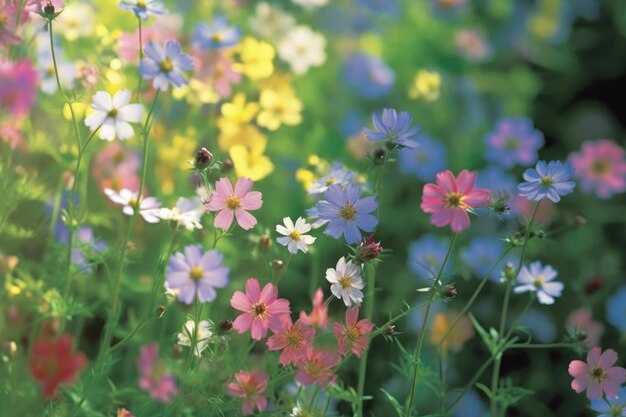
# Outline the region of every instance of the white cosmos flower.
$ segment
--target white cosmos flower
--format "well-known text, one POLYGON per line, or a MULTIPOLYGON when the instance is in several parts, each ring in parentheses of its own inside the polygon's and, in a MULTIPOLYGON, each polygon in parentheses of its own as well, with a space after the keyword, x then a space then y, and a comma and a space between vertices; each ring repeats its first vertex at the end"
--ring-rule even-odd
MULTIPOLYGON (((198 329, 195 335, 196 342, 194 352, 197 357, 200 357, 202 353, 208 346, 209 340, 213 334, 211 330, 213 323, 209 321, 203 320, 198 323, 198 329)), ((184 324, 182 332, 178 334, 178 344, 182 346, 191 346, 195 328, 195 323, 193 320, 189 320, 184 324)))
POLYGON ((528 266, 523 266, 517 278, 519 285, 514 288, 514 293, 521 293, 531 291, 536 292, 539 303, 549 305, 555 303, 555 297, 561 296, 564 286, 561 282, 554 281, 558 273, 552 266, 548 265, 543 266, 539 261, 535 261, 528 266))
POLYGON ((203 227, 200 220, 205 211, 202 206, 201 197, 195 197, 189 198, 180 197, 177 201, 175 207, 171 209, 165 208, 161 209, 160 216, 163 220, 173 220, 184 226, 187 230, 202 229, 203 227))
MULTIPOLYGON (((122 189, 119 192, 108 188, 103 190, 112 202, 123 206, 122 212, 126 215, 132 216, 137 205, 137 201, 138 193, 127 189, 122 189)), ((146 197, 141 200, 139 213, 147 223, 157 223, 160 221, 161 203, 154 197, 146 197)))
POLYGON ((322 65, 326 59, 325 49, 326 43, 324 36, 313 31, 308 26, 298 26, 288 31, 277 46, 277 51, 280 58, 289 63, 294 73, 300 75, 305 74, 310 68, 322 65))
POLYGON ((276 231, 285 236, 277 238, 277 242, 284 246, 287 246, 289 252, 295 254, 299 250, 304 253, 308 252, 308 246, 315 242, 316 238, 305 234, 311 230, 311 225, 307 223, 303 218, 299 217, 296 221, 295 225, 289 217, 285 217, 283 220, 285 226, 281 225, 276 225, 276 231))
POLYGON ((121 140, 127 139, 134 136, 134 130, 129 123, 137 123, 141 121, 143 116, 143 107, 139 104, 129 104, 131 93, 129 90, 120 90, 112 97, 108 92, 102 91, 98 91, 92 98, 93 102, 90 107, 96 111, 85 119, 85 125, 93 131, 100 127, 99 138, 110 141, 114 140, 116 137, 121 140))
POLYGON ((249 26, 252 31, 264 38, 272 40, 282 38, 290 29, 294 27, 296 22, 294 17, 288 14, 281 9, 264 2, 256 4, 255 15, 249 19, 249 26))
POLYGON ((342 299, 348 308, 354 304, 360 305, 363 300, 363 294, 361 291, 364 287, 364 282, 361 273, 361 268, 351 261, 347 261, 342 256, 337 263, 336 268, 328 268, 326 271, 326 278, 331 284, 331 291, 334 296, 342 299))
POLYGON ((292 0, 293 3, 305 7, 309 7, 311 8, 323 6, 327 4, 329 0, 292 0))

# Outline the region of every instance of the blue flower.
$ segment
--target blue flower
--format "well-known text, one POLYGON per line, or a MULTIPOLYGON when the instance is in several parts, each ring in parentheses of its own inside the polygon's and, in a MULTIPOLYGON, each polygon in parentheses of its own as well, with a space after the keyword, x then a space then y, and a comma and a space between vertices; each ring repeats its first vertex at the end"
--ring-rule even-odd
POLYGON ((118 3, 120 8, 133 11, 143 20, 146 20, 149 16, 149 14, 162 15, 168 12, 164 9, 161 0, 123 0, 118 3))
POLYGON ((445 145, 441 141, 430 138, 423 134, 418 136, 417 140, 420 147, 405 150, 399 154, 399 166, 402 172, 413 175, 420 180, 426 182, 434 180, 435 176, 438 172, 444 171, 447 167, 447 158, 445 145))
POLYGON ((538 157, 538 150, 543 146, 544 142, 543 134, 534 128, 531 120, 526 118, 514 118, 510 119, 502 119, 497 122, 494 130, 489 133, 485 138, 485 142, 487 146, 486 159, 499 164, 505 168, 511 168, 516 164, 523 166, 528 166, 536 161, 538 157))
POLYGON ((226 18, 222 16, 215 16, 210 25, 204 23, 200 23, 196 26, 193 37, 193 42, 203 49, 213 49, 218 50, 235 45, 238 43, 241 36, 241 32, 239 28, 235 26, 229 26, 226 18))
POLYGON ((399 6, 396 0, 357 0, 356 2, 359 8, 363 8, 375 13, 378 14, 396 15, 400 10, 399 6))
POLYGON ((310 194, 320 194, 325 192, 332 184, 338 184, 343 186, 352 183, 356 180, 356 176, 350 171, 345 169, 341 163, 334 163, 331 168, 329 173, 314 181, 312 181, 310 186, 307 191, 310 194))
MULTIPOLYGON (((504 251, 504 245, 499 239, 487 237, 476 237, 471 242, 469 246, 461 250, 460 255, 464 263, 469 266, 473 274, 481 278, 485 275, 498 259, 504 251)), ((504 265, 508 262, 515 263, 515 256, 509 255, 499 262, 499 266, 494 267, 490 275, 491 281, 499 282, 501 272, 504 265)))
POLYGON ((519 194, 529 200, 539 201, 546 197, 555 203, 560 201, 560 196, 564 196, 570 194, 573 190, 575 186, 575 181, 568 181, 572 176, 574 171, 572 166, 569 162, 564 164, 559 161, 551 161, 547 163, 544 161, 539 161, 534 169, 530 168, 525 171, 523 175, 525 182, 518 185, 519 194))
POLYGON ((554 281, 558 274, 556 270, 550 265, 543 266, 538 260, 529 264, 529 266, 523 266, 520 271, 517 278, 518 285, 512 291, 517 294, 525 292, 536 292, 539 303, 546 305, 552 305, 555 301, 555 297, 560 297, 564 288, 564 284, 560 282, 554 281))
POLYGON ((177 41, 167 40, 163 47, 153 41, 149 42, 144 49, 146 57, 142 59, 139 65, 139 73, 146 79, 154 79, 153 83, 153 87, 162 91, 167 91, 169 83, 176 87, 181 87, 188 83, 187 79, 182 75, 182 71, 188 71, 193 69, 193 61, 190 56, 182 52, 180 44, 177 41))
POLYGON ((622 332, 626 332, 626 286, 622 286, 607 302, 606 307, 606 317, 608 321, 622 332))
POLYGON ((522 326, 527 327, 534 339, 542 343, 549 343, 555 341, 558 334, 558 330, 551 317, 547 314, 535 308, 530 308, 519 322, 522 326))
POLYGON ((501 168, 497 166, 491 165, 478 172, 476 182, 477 187, 485 188, 491 190, 496 193, 506 193, 512 196, 512 197, 517 195, 517 181, 512 175, 506 172, 501 168))
POLYGON ((343 68, 343 80, 346 85, 357 90, 362 97, 370 99, 381 97, 390 91, 395 78, 394 72, 380 59, 376 57, 360 53, 353 53, 348 59, 343 68))
POLYGON ((413 115, 409 112, 402 111, 398 114, 395 109, 385 108, 380 114, 372 113, 372 120, 375 130, 371 130, 367 128, 363 129, 369 140, 377 142, 387 142, 400 147, 415 148, 419 145, 412 139, 421 128, 419 125, 411 126, 413 115))
POLYGON ((599 399, 591 401, 591 409, 596 412, 601 413, 596 417, 617 417, 626 416, 626 387, 622 387, 617 397, 612 398, 607 396, 606 399, 599 399))
POLYGON ((361 191, 359 186, 351 184, 346 185, 345 188, 340 185, 334 184, 328 188, 324 195, 325 200, 320 201, 317 205, 320 219, 329 221, 325 234, 337 239, 343 234, 345 239, 348 244, 352 244, 360 242, 362 238, 361 230, 371 233, 378 222, 377 218, 370 213, 376 209, 378 204, 374 196, 360 198, 361 191))
MULTIPOLYGON (((433 235, 424 235, 418 240, 412 242, 408 248, 408 264, 409 270, 423 280, 431 280, 435 278, 440 268, 448 250, 449 242, 441 239, 433 235)), ((451 269, 451 262, 448 261, 443 272, 445 273, 451 269)))

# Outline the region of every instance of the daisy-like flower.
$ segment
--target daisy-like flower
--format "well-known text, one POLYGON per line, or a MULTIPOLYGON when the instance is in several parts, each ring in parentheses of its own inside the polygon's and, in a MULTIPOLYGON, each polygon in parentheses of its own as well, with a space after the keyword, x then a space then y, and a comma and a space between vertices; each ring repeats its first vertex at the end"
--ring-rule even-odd
POLYGON ((538 150, 543 146, 544 142, 543 134, 534 128, 531 120, 526 118, 514 118, 510 119, 502 119, 498 121, 493 131, 486 136, 485 141, 487 146, 486 159, 507 168, 511 168, 516 164, 523 166, 528 166, 536 161, 538 157, 538 150))
POLYGON ((326 45, 326 40, 323 35, 315 32, 306 26, 297 26, 289 31, 277 45, 277 52, 280 58, 288 63, 295 74, 302 75, 308 72, 309 68, 321 66, 326 61, 326 55, 324 50, 326 45))
POLYGON ((248 20, 248 27, 255 33, 259 35, 263 38, 271 39, 273 40, 282 38, 284 34, 288 32, 296 23, 295 18, 278 7, 265 2, 256 3, 255 15, 248 20))
POLYGON ((209 321, 203 320, 198 323, 197 331, 194 320, 187 320, 184 325, 182 332, 178 334, 178 344, 182 346, 192 346, 193 341, 195 340, 195 344, 194 353, 197 357, 201 357, 202 352, 208 347, 210 338, 213 334, 212 330, 213 324, 209 321))
POLYGON ((41 338, 35 341, 33 347, 32 355, 29 361, 29 368, 31 373, 36 380, 42 384, 43 392, 45 398, 51 398, 55 396, 60 385, 68 384, 72 384, 76 379, 81 370, 86 366, 87 362, 85 355, 79 352, 75 353, 73 350, 73 339, 71 335, 66 334, 53 339, 46 337, 41 338))
POLYGON ((363 300, 363 294, 361 291, 364 287, 361 268, 349 260, 347 262, 343 256, 337 262, 336 268, 328 268, 326 271, 326 278, 331 284, 330 288, 333 295, 337 298, 342 299, 347 307, 354 305, 359 305, 363 300))
POLYGON ((361 191, 358 185, 349 184, 344 188, 339 185, 333 185, 325 192, 324 196, 325 200, 320 201, 317 205, 320 219, 329 221, 324 233, 336 239, 343 235, 348 244, 359 243, 362 239, 361 229, 366 232, 371 232, 378 223, 377 218, 370 213, 376 209, 378 205, 375 196, 369 196, 364 198, 360 198, 361 191))
POLYGON ((161 209, 160 216, 163 220, 168 220, 176 222, 186 228, 187 230, 202 229, 203 227, 200 221, 204 211, 200 197, 187 198, 181 197, 176 201, 176 206, 171 209, 165 208, 161 209))
POLYGON ((200 303, 212 302, 216 296, 215 288, 224 288, 228 283, 229 268, 222 265, 223 256, 218 250, 209 250, 203 254, 201 245, 190 245, 185 247, 184 253, 177 252, 170 259, 166 271, 166 279, 165 286, 167 290, 172 290, 177 293, 177 299, 181 302, 188 305, 192 303, 197 296, 200 303))
POLYGON ((305 324, 311 326, 316 326, 319 328, 324 328, 328 327, 329 322, 328 317, 328 306, 324 302, 324 297, 322 289, 318 288, 314 294, 313 303, 313 308, 311 314, 307 314, 303 311, 300 312, 300 321, 305 324))
POLYGON ((157 223, 160 221, 161 203, 154 197, 150 197, 142 198, 140 204, 137 200, 138 196, 138 192, 125 189, 118 191, 108 188, 103 191, 109 198, 109 199, 115 203, 123 206, 122 212, 128 216, 132 216, 136 208, 139 206, 139 213, 147 223, 157 223))
POLYGON ((212 193, 206 207, 208 211, 217 211, 219 212, 215 218, 214 226, 228 231, 235 217, 239 226, 245 230, 249 230, 256 225, 257 221, 248 211, 260 209, 263 203, 261 192, 251 190, 254 182, 249 178, 240 177, 237 181, 234 190, 229 179, 224 176, 215 183, 215 192, 212 193))
POLYGON ((320 387, 324 387, 335 380, 335 375, 332 369, 340 362, 341 356, 336 352, 314 350, 311 345, 307 345, 297 361, 296 381, 302 385, 309 385, 316 382, 320 387))
POLYGON ((153 88, 166 92, 170 83, 175 87, 181 87, 187 84, 188 80, 183 76, 182 72, 192 70, 194 66, 192 58, 181 51, 181 47, 178 42, 171 40, 167 40, 163 47, 152 40, 144 47, 145 58, 140 61, 139 68, 140 74, 146 79, 153 79, 153 88))
POLYGON ((568 372, 574 379, 571 384, 572 389, 578 393, 586 390, 587 399, 594 400, 602 398, 603 392, 608 397, 617 397, 620 391, 620 387, 626 380, 626 369, 621 367, 613 366, 619 357, 613 349, 607 349, 603 354, 600 347, 594 347, 587 353, 586 362, 578 360, 572 361, 569 365, 568 372))
POLYGON ((562 282, 553 282, 557 275, 557 271, 549 265, 544 266, 538 261, 530 263, 529 267, 523 266, 517 278, 519 285, 514 288, 514 293, 520 293, 532 291, 537 293, 538 301, 542 304, 550 305, 554 303, 554 297, 560 297, 564 286, 562 282))
POLYGON ((276 231, 284 236, 277 238, 277 242, 284 246, 287 246, 289 252, 295 254, 299 250, 305 253, 308 252, 308 247, 315 242, 316 238, 306 234, 311 230, 311 225, 307 223, 304 219, 300 217, 296 220, 295 225, 289 217, 283 218, 284 225, 276 225, 276 231))
POLYGON ((626 387, 622 387, 617 397, 611 397, 607 396, 606 399, 591 400, 591 409, 600 414, 596 417, 619 417, 626 416, 626 387))
POLYGON ((345 325, 336 321, 333 325, 333 330, 338 342, 338 347, 339 351, 342 355, 346 354, 347 350, 351 350, 357 357, 361 357, 362 352, 367 349, 369 340, 368 335, 374 327, 373 323, 366 319, 358 321, 359 307, 353 307, 346 310, 345 320, 346 319, 345 325))
POLYGON ((143 107, 139 104, 129 104, 131 97, 131 92, 128 90, 120 90, 112 97, 107 91, 98 91, 92 98, 93 102, 90 107, 95 111, 85 119, 85 125, 93 132, 100 126, 99 136, 101 139, 111 141, 117 138, 121 140, 127 139, 133 137, 135 132, 130 123, 137 123, 141 121, 143 116, 143 107))
POLYGON ((583 144, 580 153, 573 153, 570 157, 574 170, 574 174, 576 178, 580 179, 582 191, 586 193, 590 193, 594 192, 600 198, 609 198, 614 194, 626 192, 626 165, 625 150, 613 141, 604 139, 595 141, 588 141, 583 144))
POLYGON ((315 333, 315 328, 306 325, 300 319, 294 324, 289 314, 282 317, 283 323, 282 329, 274 335, 268 338, 267 343, 269 351, 282 350, 281 354, 279 358, 279 363, 285 366, 291 363, 297 362, 298 358, 306 346, 312 344, 315 333))
POLYGON ((119 7, 123 9, 132 11, 143 20, 147 20, 150 14, 158 15, 162 15, 168 12, 164 9, 161 0, 121 0, 118 4, 119 7))
POLYGON ((220 50, 224 48, 233 46, 238 43, 241 36, 241 31, 237 26, 228 26, 228 20, 223 16, 215 16, 210 25, 204 23, 200 23, 196 26, 193 37, 194 43, 203 49, 207 49, 220 50))
POLYGON ((261 370, 255 370, 254 372, 240 371, 235 376, 235 381, 228 384, 227 392, 229 396, 240 397, 244 399, 241 412, 245 415, 253 413, 255 407, 259 412, 263 412, 267 406, 267 400, 262 394, 266 391, 268 379, 267 373, 261 370))
POLYGON ((355 180, 355 176, 353 172, 345 169, 341 163, 332 165, 329 173, 316 180, 312 181, 307 191, 310 194, 321 194, 328 190, 329 187, 335 184, 345 186, 351 183, 355 180))
POLYGON ((539 201, 546 197, 555 203, 560 201, 560 197, 570 194, 573 190, 575 186, 575 182, 570 180, 574 172, 573 166, 569 163, 564 164, 559 161, 551 161, 547 163, 544 161, 539 161, 534 168, 530 168, 525 171, 523 175, 525 182, 518 185, 519 195, 529 200, 539 201))
POLYGON ((372 120, 375 130, 365 128, 364 130, 369 140, 377 142, 387 142, 395 146, 402 148, 414 148, 419 145, 412 139, 421 128, 419 125, 411 126, 413 115, 409 112, 402 112, 398 113, 395 109, 385 108, 380 114, 372 113, 372 120))
POLYGON ((431 213, 430 222, 439 228, 450 224, 453 232, 458 233, 466 229, 471 225, 468 211, 478 207, 485 206, 490 203, 490 191, 486 189, 475 188, 476 173, 463 170, 456 178, 450 170, 436 174, 436 184, 426 184, 423 189, 421 208, 426 213, 431 213))
POLYGON ((171 372, 167 372, 165 367, 159 356, 159 348, 156 343, 152 343, 141 348, 140 357, 137 365, 140 373, 139 386, 142 390, 147 391, 153 399, 165 403, 169 403, 173 397, 178 394, 175 378, 171 372))
POLYGON ((290 314, 289 301, 285 299, 278 299, 278 289, 271 283, 267 283, 261 291, 257 278, 249 278, 246 283, 246 294, 240 291, 236 291, 231 298, 230 303, 233 308, 244 313, 234 319, 233 328, 241 334, 251 329, 251 338, 258 341, 267 336, 268 329, 270 329, 275 333, 280 332, 283 326, 281 317, 290 314))

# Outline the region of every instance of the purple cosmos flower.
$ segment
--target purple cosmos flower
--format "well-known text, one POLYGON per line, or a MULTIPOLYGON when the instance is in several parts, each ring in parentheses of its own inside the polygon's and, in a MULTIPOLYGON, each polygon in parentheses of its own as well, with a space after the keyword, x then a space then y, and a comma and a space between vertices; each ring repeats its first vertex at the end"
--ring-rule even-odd
POLYGON ((626 286, 622 286, 609 298, 606 304, 606 315, 607 321, 613 325, 622 332, 626 334, 626 286))
MULTIPOLYGON (((409 270, 423 280, 431 280, 435 278, 441 266, 447 252, 450 243, 444 239, 441 239, 433 235, 424 235, 418 240, 414 241, 409 245, 408 252, 408 262, 409 270)), ((452 269, 452 262, 448 261, 444 270, 444 274, 452 269)))
POLYGON ((341 163, 333 163, 329 172, 329 173, 314 181, 312 181, 310 186, 307 191, 310 194, 320 194, 325 192, 331 185, 336 184, 344 186, 355 181, 356 177, 353 172, 345 169, 341 163))
POLYGON ((553 282, 557 275, 557 271, 549 265, 544 266, 538 261, 530 263, 529 267, 523 266, 517 278, 519 285, 514 288, 514 293, 521 293, 531 291, 536 292, 539 303, 548 305, 554 303, 554 297, 560 297, 564 286, 562 282, 553 282))
POLYGON ((512 118, 510 119, 502 119, 497 122, 494 130, 486 136, 485 141, 487 146, 486 159, 499 164, 505 168, 511 168, 516 164, 523 166, 527 166, 535 162, 538 157, 538 150, 543 146, 544 142, 543 134, 534 128, 531 120, 526 118, 512 118))
POLYGON ((210 25, 204 23, 200 23, 196 26, 193 37, 193 42, 201 48, 204 49, 209 49, 220 50, 224 48, 236 45, 238 43, 241 36, 241 30, 237 27, 233 26, 229 26, 226 18, 222 16, 215 16, 210 25))
POLYGON ((142 59, 139 65, 139 73, 146 79, 154 79, 153 83, 153 87, 162 91, 167 91, 169 83, 176 87, 180 87, 188 83, 187 79, 182 75, 182 71, 188 71, 193 69, 193 60, 189 55, 182 53, 180 44, 177 41, 167 40, 163 47, 151 40, 145 47, 144 50, 146 57, 142 59))
POLYGON ((224 288, 228 283, 229 268, 222 265, 223 256, 218 250, 213 250, 203 253, 201 245, 190 245, 185 247, 184 253, 177 252, 170 259, 166 271, 166 289, 176 293, 176 297, 182 304, 192 304, 196 296, 201 303, 209 302, 215 299, 216 295, 215 288, 224 288))
POLYGON ((518 185, 519 194, 529 200, 539 201, 546 197, 555 203, 560 201, 560 196, 564 196, 571 193, 575 185, 575 181, 569 181, 572 176, 574 171, 572 165, 569 163, 564 164, 559 161, 551 161, 547 163, 544 161, 539 161, 534 169, 530 168, 524 172, 523 178, 527 181, 518 185))
POLYGON ((349 184, 344 187, 336 184, 328 188, 324 195, 325 200, 320 201, 317 205, 320 219, 329 221, 325 234, 337 239, 343 234, 347 243, 352 244, 358 243, 363 239, 360 230, 367 232, 372 232, 378 221, 375 216, 370 213, 376 209, 378 205, 374 196, 360 198, 361 189, 357 185, 349 184))
MULTIPOLYGON (((461 250, 460 254, 463 261, 477 277, 481 278, 485 275, 498 259, 504 251, 504 245, 499 239, 490 237, 476 237, 471 241, 469 246, 461 250)), ((515 263, 516 258, 512 254, 500 261, 499 265, 492 269, 490 279, 495 282, 499 281, 501 271, 506 262, 515 263)))
POLYGON ((71 260, 81 271, 85 275, 90 275, 92 271, 92 266, 89 261, 89 258, 93 255, 102 252, 108 248, 104 241, 95 239, 94 232, 92 228, 88 226, 83 226, 78 229, 76 235, 77 243, 75 248, 72 249, 71 260))
POLYGON ((360 53, 355 53, 350 56, 344 66, 343 71, 343 79, 345 84, 350 87, 356 89, 359 94, 365 98, 371 99, 380 97, 386 94, 391 90, 395 77, 393 70, 386 65, 382 60, 376 57, 360 53))
POLYGON ((149 16, 149 14, 162 15, 167 13, 167 10, 164 9, 161 0, 121 0, 118 4, 119 7, 123 9, 134 11, 142 20, 146 20, 149 16))
POLYGON ((400 147, 415 148, 419 145, 412 139, 421 128, 419 125, 411 126, 413 115, 409 112, 400 112, 399 115, 395 109, 385 108, 380 114, 372 113, 372 120, 375 130, 371 130, 367 128, 363 129, 369 140, 377 142, 387 142, 400 147))
POLYGON ((428 137, 424 135, 419 135, 418 138, 419 147, 405 150, 399 154, 399 167, 404 173, 411 174, 422 181, 433 181, 437 173, 443 171, 447 168, 447 158, 445 145, 440 141, 428 137))

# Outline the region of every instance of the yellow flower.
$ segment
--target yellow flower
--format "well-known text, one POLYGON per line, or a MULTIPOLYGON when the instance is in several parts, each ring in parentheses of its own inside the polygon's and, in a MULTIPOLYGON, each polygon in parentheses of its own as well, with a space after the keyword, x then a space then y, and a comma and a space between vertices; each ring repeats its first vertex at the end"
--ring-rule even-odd
POLYGON ((273 60, 275 55, 275 51, 271 44, 261 41, 251 37, 244 38, 239 47, 239 54, 241 62, 234 65, 233 67, 236 71, 241 72, 253 80, 259 80, 270 76, 274 70, 273 60))
POLYGON ((84 3, 76 3, 66 5, 63 11, 56 20, 57 30, 64 35, 65 38, 70 41, 76 40, 77 38, 91 35, 94 31, 95 12, 92 6, 84 3))
POLYGON ((311 170, 303 168, 296 169, 295 176, 297 181, 302 184, 304 190, 308 190, 311 186, 312 183, 316 178, 315 174, 311 170))
MULTIPOLYGON (((470 320, 464 315, 451 332, 442 343, 442 348, 445 350, 450 349, 454 351, 459 351, 465 342, 473 337, 474 331, 470 320)), ((457 317, 457 313, 452 311, 435 314, 430 331, 430 342, 435 345, 438 345, 443 337, 457 317)))
POLYGON ((175 99, 180 100, 184 98, 190 105, 198 107, 204 104, 209 104, 217 103, 219 97, 211 86, 197 79, 192 78, 187 85, 172 90, 172 95, 175 99))
POLYGON ((240 145, 236 145, 231 148, 229 153, 233 163, 236 175, 240 177, 250 177, 254 182, 262 179, 274 171, 274 166, 269 158, 263 154, 268 140, 263 137, 261 140, 256 140, 253 146, 249 147, 240 145))
POLYGON ((261 89, 267 89, 272 90, 279 94, 286 94, 295 95, 295 91, 292 85, 292 78, 290 74, 286 73, 275 73, 270 77, 260 83, 261 89))
POLYGON ((243 127, 251 122, 259 111, 259 105, 255 102, 246 103, 246 96, 242 93, 238 93, 233 98, 231 102, 223 104, 221 108, 221 116, 218 122, 218 127, 223 134, 230 135, 237 135, 243 127))
POLYGON ((435 101, 440 97, 441 77, 439 73, 435 71, 430 71, 422 69, 418 71, 415 76, 413 84, 409 91, 409 97, 416 99, 422 99, 429 102, 435 101))
MULTIPOLYGON (((79 102, 72 102, 72 107, 75 116, 78 122, 80 123, 84 116, 88 107, 86 104, 79 102)), ((65 102, 63 109, 63 115, 66 120, 70 121, 72 120, 72 116, 69 105, 65 102)))
POLYGON ((173 193, 175 186, 175 173, 181 170, 187 170, 191 167, 187 161, 191 159, 196 149, 197 145, 196 141, 185 136, 179 135, 175 135, 172 140, 171 145, 161 144, 157 148, 159 152, 157 158, 156 172, 162 187, 162 191, 165 195, 169 195, 173 193))
POLYGON ((218 143, 220 150, 227 152, 234 146, 239 145, 250 147, 254 145, 254 143, 260 140, 264 140, 264 137, 256 126, 249 124, 244 125, 239 125, 237 130, 232 133, 221 132, 218 138, 218 143))
POLYGON ((262 109, 257 118, 257 122, 259 126, 265 127, 270 130, 275 130, 279 128, 281 124, 292 125, 298 125, 302 120, 301 113, 302 107, 302 103, 295 95, 285 94, 279 94, 275 91, 266 89, 261 91, 260 102, 262 109))
POLYGON ((311 186, 312 182, 318 179, 327 173, 330 167, 328 161, 322 159, 317 155, 313 154, 308 157, 307 162, 307 167, 300 168, 296 171, 295 176, 297 181, 302 184, 304 190, 308 190, 311 186))

